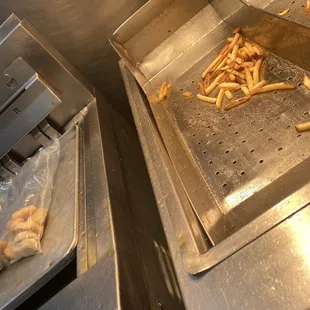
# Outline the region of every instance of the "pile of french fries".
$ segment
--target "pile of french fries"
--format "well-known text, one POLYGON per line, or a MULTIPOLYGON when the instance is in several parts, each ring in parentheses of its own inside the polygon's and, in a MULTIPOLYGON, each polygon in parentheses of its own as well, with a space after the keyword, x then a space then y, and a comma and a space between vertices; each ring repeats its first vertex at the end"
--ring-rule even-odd
POLYGON ((264 57, 264 50, 258 45, 247 41, 240 35, 240 28, 234 29, 234 37, 227 38, 227 43, 217 56, 201 75, 203 82, 196 83, 200 90, 200 94, 196 95, 198 99, 208 103, 215 104, 216 108, 220 110, 222 109, 227 110, 249 101, 255 95, 262 93, 280 90, 287 90, 296 88, 295 84, 281 82, 267 85, 267 81, 263 77, 261 71, 262 64, 264 57))

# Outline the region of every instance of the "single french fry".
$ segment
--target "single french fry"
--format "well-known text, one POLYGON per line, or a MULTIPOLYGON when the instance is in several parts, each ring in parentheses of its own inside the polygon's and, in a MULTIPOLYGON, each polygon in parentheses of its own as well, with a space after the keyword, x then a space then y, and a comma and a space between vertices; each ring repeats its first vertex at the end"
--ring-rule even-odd
POLYGON ((250 93, 249 88, 248 90, 247 86, 243 85, 245 86, 241 86, 241 88, 242 92, 246 95, 244 96, 248 96, 250 93))
POLYGON ((257 55, 262 56, 264 54, 262 49, 256 44, 253 44, 252 46, 254 51, 257 55))
POLYGON ((255 63, 253 75, 253 79, 254 85, 258 84, 260 79, 260 69, 262 62, 262 58, 258 59, 256 63, 255 63))
POLYGON ((229 77, 230 81, 234 82, 236 79, 235 75, 231 74, 229 74, 229 77))
POLYGON ((242 27, 238 27, 234 29, 233 34, 235 34, 239 32, 240 32, 241 28, 242 27))
POLYGON ((238 57, 237 56, 235 62, 239 65, 240 65, 244 62, 242 58, 238 57))
POLYGON ((249 68, 254 66, 253 62, 243 62, 241 65, 241 67, 248 67, 249 68))
POLYGON ((256 93, 256 89, 259 89, 267 84, 267 81, 265 80, 263 80, 261 81, 254 86, 250 92, 250 95, 254 95, 256 93))
POLYGON ((165 86, 162 93, 162 99, 165 99, 167 97, 168 93, 168 85, 165 85, 165 86))
POLYGON ((187 91, 182 94, 184 96, 182 97, 188 98, 192 96, 193 95, 192 92, 187 91))
POLYGON ((290 9, 288 7, 288 9, 280 11, 278 14, 280 16, 284 16, 288 13, 290 9))
POLYGON ((240 84, 241 85, 246 84, 246 81, 238 76, 236 76, 236 82, 240 84))
POLYGON ((217 70, 219 70, 224 67, 228 58, 227 55, 219 65, 218 64, 217 70))
POLYGON ((244 70, 245 74, 245 78, 249 89, 250 90, 254 87, 254 83, 253 80, 252 75, 247 67, 246 66, 244 70))
POLYGON ((167 88, 167 83, 165 82, 163 82, 160 88, 159 93, 159 99, 162 100, 164 98, 165 88, 167 88))
POLYGON ((309 130, 310 130, 310 122, 305 122, 307 123, 297 124, 295 127, 298 132, 303 132, 309 130))
POLYGON ((237 31, 237 33, 235 33, 235 35, 232 41, 229 46, 230 50, 233 49, 233 48, 237 43, 240 37, 240 35, 237 31))
POLYGON ((240 84, 236 83, 221 83, 217 86, 221 89, 223 88, 226 89, 235 89, 240 87, 240 84))
POLYGON ((231 66, 227 65, 219 70, 224 71, 225 71, 231 68, 229 67, 231 66))
POLYGON ((306 5, 305 9, 306 15, 308 15, 310 11, 310 0, 308 0, 306 1, 306 5))
POLYGON ((218 55, 214 61, 208 66, 202 74, 201 76, 203 80, 207 74, 208 73, 212 70, 217 63, 222 57, 221 53, 220 55, 218 55))
POLYGON ((237 42, 237 43, 239 46, 243 45, 244 42, 243 41, 242 35, 237 42))
POLYGON ((250 67, 249 70, 252 74, 254 71, 254 67, 250 67))
POLYGON ((248 54, 251 56, 255 55, 254 54, 254 51, 252 46, 251 43, 247 42, 245 42, 245 51, 250 53, 248 54))
POLYGON ((310 88, 310 79, 305 73, 303 79, 303 83, 309 90, 310 88))
POLYGON ((252 94, 263 93, 273 91, 282 90, 286 90, 295 89, 296 87, 296 85, 294 84, 289 84, 282 82, 278 83, 276 83, 267 85, 262 87, 256 88, 250 93, 252 94))
POLYGON ((217 98, 210 97, 204 96, 200 94, 198 94, 196 95, 197 99, 200 99, 198 100, 203 101, 209 103, 215 104, 217 100, 217 98))
POLYGON ((203 96, 204 94, 204 86, 199 82, 196 83, 196 84, 199 89, 200 92, 203 96))
POLYGON ((227 37, 227 42, 230 42, 228 43, 232 42, 234 38, 233 37, 229 37, 228 39, 227 37))
POLYGON ((220 80, 225 74, 225 72, 222 73, 215 78, 213 82, 209 85, 207 89, 205 89, 205 94, 206 96, 210 94, 215 88, 218 84, 220 80))
POLYGON ((219 111, 222 107, 222 104, 224 96, 225 91, 224 89, 220 89, 216 102, 216 107, 219 111))
POLYGON ((232 52, 232 56, 230 57, 231 61, 232 64, 234 65, 237 55, 239 49, 239 45, 237 43, 233 48, 232 52))
POLYGON ((241 79, 245 79, 245 75, 244 74, 237 71, 235 70, 230 69, 226 70, 227 72, 235 75, 236 76, 240 77, 241 79))
POLYGON ((251 96, 246 96, 241 98, 240 98, 232 101, 228 103, 228 104, 224 109, 224 110, 228 110, 232 108, 242 104, 245 103, 250 100, 251 96))
POLYGON ((230 90, 226 90, 225 92, 225 96, 226 96, 228 100, 230 100, 234 97, 233 96, 230 90))

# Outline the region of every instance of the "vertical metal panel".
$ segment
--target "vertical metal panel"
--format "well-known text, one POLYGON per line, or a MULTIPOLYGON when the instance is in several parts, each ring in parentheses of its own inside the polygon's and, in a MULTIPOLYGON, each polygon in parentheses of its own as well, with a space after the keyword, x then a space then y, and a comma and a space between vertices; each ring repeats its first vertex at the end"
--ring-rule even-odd
POLYGON ((0 6, 0 23, 4 22, 7 17, 12 13, 16 14, 21 18, 26 18, 36 26, 48 38, 55 48, 67 58, 86 78, 86 79, 100 90, 113 105, 124 114, 130 114, 130 110, 127 104, 127 100, 118 66, 118 57, 110 45, 107 38, 110 37, 114 30, 120 25, 140 7, 148 1, 144 0, 121 0, 117 1, 111 0, 95 0, 91 1, 81 0, 55 0, 51 1, 45 0, 12 0, 8 1, 1 1, 0 6))

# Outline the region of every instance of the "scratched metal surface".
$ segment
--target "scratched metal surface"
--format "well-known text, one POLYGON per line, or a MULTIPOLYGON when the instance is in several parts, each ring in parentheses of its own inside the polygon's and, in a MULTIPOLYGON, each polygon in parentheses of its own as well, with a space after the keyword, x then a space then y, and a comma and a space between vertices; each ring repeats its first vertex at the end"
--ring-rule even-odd
POLYGON ((174 91, 169 98, 167 108, 185 142, 186 146, 191 153, 211 190, 223 214, 227 213, 251 196, 255 194, 284 174, 290 177, 289 171, 295 166, 310 156, 310 149, 303 146, 310 142, 310 135, 296 133, 295 124, 305 122, 309 119, 308 91, 303 85, 299 84, 303 70, 269 53, 266 58, 265 71, 265 79, 272 83, 281 81, 292 82, 299 86, 296 91, 281 91, 255 96, 251 101, 244 105, 228 111, 218 112, 213 105, 201 102, 195 96, 185 99, 182 95, 183 91, 190 91, 194 94, 199 93, 194 82, 201 73, 201 63, 209 63, 215 54, 211 53, 198 64, 174 81, 174 91))
POLYGON ((306 16, 305 12, 306 0, 250 0, 246 0, 246 2, 257 7, 265 10, 271 13, 276 14, 289 8, 289 12, 282 18, 289 20, 307 27, 310 27, 310 16, 306 16))

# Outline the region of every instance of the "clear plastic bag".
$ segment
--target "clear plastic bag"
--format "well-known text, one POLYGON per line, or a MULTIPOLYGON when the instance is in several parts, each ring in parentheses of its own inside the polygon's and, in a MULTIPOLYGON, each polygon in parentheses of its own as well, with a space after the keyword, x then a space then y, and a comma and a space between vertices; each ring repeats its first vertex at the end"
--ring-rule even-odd
POLYGON ((41 252, 41 245, 40 241, 43 235, 45 222, 52 197, 54 179, 58 164, 60 148, 59 144, 59 140, 55 139, 49 146, 40 149, 33 157, 29 158, 20 171, 17 176, 12 177, 9 181, 0 182, 0 215, 1 219, 0 224, 0 270, 9 264, 15 262, 21 258, 36 254, 41 252))

